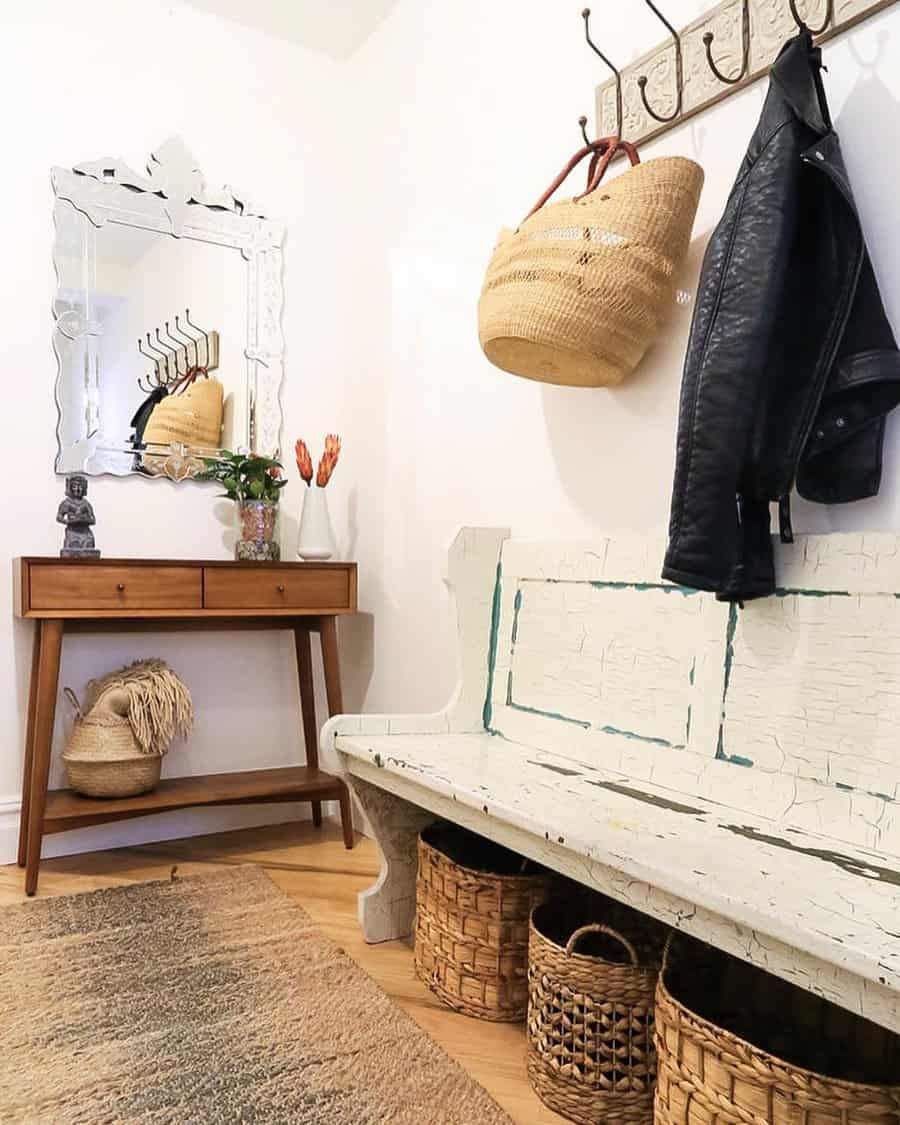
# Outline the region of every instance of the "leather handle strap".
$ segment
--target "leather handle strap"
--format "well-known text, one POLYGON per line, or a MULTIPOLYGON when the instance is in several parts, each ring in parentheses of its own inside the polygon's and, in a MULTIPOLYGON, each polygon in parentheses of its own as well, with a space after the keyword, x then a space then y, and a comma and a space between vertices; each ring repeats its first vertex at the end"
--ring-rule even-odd
POLYGON ((628 157, 632 167, 640 163, 640 158, 636 147, 630 142, 616 139, 603 156, 596 166, 593 177, 589 181, 585 193, 577 198, 583 198, 598 187, 613 157, 620 150, 625 152, 628 157))
POLYGON ((594 191, 601 181, 610 162, 619 149, 626 151, 632 166, 641 161, 636 148, 631 142, 623 141, 614 136, 597 139, 585 146, 573 155, 545 192, 541 196, 525 217, 529 218, 543 207, 570 174, 587 156, 591 154, 586 191, 575 199, 580 199, 594 191))
POLYGON ((595 173, 597 157, 606 153, 615 138, 609 137, 599 139, 583 147, 574 154, 544 193, 541 196, 525 217, 526 219, 542 208, 569 175, 582 161, 587 155, 592 155, 591 167, 594 171, 593 175, 589 172, 591 179, 595 173))
POLYGON ((189 368, 185 375, 181 376, 170 384, 169 394, 183 393, 201 376, 208 377, 208 369, 204 366, 196 365, 189 368))

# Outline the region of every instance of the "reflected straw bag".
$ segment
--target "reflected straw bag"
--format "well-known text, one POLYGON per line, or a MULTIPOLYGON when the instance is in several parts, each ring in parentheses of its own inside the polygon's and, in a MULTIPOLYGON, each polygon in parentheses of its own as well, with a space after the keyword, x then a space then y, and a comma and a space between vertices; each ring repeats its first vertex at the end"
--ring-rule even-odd
POLYGON ((152 445, 182 444, 189 447, 211 451, 219 448, 224 409, 224 396, 222 383, 216 378, 207 376, 203 368, 192 368, 187 375, 173 384, 173 390, 154 407, 142 436, 144 444, 152 445))
POLYGON ((213 377, 209 377, 204 367, 194 367, 172 385, 170 392, 154 406, 142 434, 142 444, 151 448, 142 458, 142 468, 152 475, 173 475, 170 456, 158 452, 159 447, 184 446, 188 452, 186 460, 180 461, 180 471, 175 474, 175 480, 198 472, 204 468, 203 456, 210 456, 220 447, 224 412, 224 394, 222 382, 213 377))
POLYGON ((508 372, 549 383, 578 386, 616 385, 635 369, 655 339, 673 301, 678 273, 686 257, 704 175, 698 164, 683 157, 662 157, 641 163, 634 145, 610 136, 579 149, 516 231, 503 230, 490 262, 479 302, 479 336, 484 353, 493 364, 508 372), (587 190, 582 195, 544 206, 574 169, 590 155, 587 190), (612 157, 620 151, 627 155, 632 167, 600 187, 612 157))

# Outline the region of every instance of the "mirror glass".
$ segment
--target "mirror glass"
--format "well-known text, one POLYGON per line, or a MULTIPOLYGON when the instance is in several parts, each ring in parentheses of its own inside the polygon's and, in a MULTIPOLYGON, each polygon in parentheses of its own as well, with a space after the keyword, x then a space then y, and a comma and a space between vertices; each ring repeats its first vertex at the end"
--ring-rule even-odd
MULTIPOLYGON (((206 189, 193 184, 179 211, 159 192, 147 191, 134 206, 135 191, 124 167, 112 162, 99 176, 55 172, 55 341, 60 366, 57 388, 59 450, 56 471, 190 479, 217 450, 243 448, 276 455, 280 420, 277 383, 280 379, 280 240, 261 217, 226 212, 219 196, 213 206, 200 204, 194 197, 206 189), (258 288, 277 273, 277 284, 263 300, 258 288), (262 268, 274 249, 278 259, 262 268)), ((160 173, 151 162, 150 176, 160 173)))

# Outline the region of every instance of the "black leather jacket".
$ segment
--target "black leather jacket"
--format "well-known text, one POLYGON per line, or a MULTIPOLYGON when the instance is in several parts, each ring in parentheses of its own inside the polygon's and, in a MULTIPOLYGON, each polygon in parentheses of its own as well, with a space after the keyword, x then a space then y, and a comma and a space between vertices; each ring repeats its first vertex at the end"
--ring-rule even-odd
POLYGON ((807 499, 831 504, 873 496, 879 490, 885 416, 900 400, 900 357, 883 307, 821 83, 821 56, 807 31, 786 43, 774 65, 762 114, 721 219, 706 248, 683 375, 669 544, 662 577, 694 588, 715 591, 722 600, 739 601, 772 593, 776 587, 770 531, 769 501, 780 500, 782 539, 791 539, 788 498, 793 486, 807 499))

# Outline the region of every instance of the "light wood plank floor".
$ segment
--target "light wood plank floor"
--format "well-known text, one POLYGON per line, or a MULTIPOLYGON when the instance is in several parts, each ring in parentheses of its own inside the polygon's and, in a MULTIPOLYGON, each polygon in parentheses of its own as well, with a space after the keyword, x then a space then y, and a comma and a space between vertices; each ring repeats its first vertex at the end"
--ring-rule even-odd
MULTIPOLYGON (((356 918, 356 893, 372 884, 379 868, 375 842, 359 836, 353 852, 342 847, 339 824, 328 820, 319 831, 308 822, 247 830, 47 860, 42 864, 38 896, 44 897, 167 877, 176 863, 180 874, 201 873, 228 864, 253 863, 261 865, 284 891, 304 906, 321 928, 342 946, 415 1021, 489 1091, 519 1125, 548 1125, 565 1121, 542 1105, 530 1089, 524 1068, 524 1028, 475 1020, 447 1010, 413 975, 411 944, 397 941, 369 947, 362 940, 356 918)), ((24 872, 15 866, 0 867, 0 906, 24 901, 24 872)))

